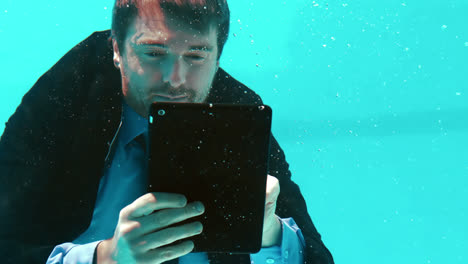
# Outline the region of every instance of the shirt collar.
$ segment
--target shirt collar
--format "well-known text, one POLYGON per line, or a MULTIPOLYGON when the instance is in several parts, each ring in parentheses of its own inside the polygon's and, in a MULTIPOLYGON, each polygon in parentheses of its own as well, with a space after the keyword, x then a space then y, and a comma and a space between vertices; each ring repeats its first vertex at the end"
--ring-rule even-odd
POLYGON ((122 101, 123 110, 122 114, 121 141, 124 147, 125 146, 136 137, 144 132, 146 134, 148 130, 148 120, 142 117, 138 114, 123 100, 122 101))

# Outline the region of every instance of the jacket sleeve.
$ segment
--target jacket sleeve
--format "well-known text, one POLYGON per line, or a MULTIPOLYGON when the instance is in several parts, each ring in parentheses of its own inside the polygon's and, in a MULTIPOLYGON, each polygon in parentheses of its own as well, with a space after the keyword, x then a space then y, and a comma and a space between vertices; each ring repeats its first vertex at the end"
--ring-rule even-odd
POLYGON ((291 180, 291 173, 289 169, 289 165, 286 161, 284 153, 272 134, 270 145, 269 174, 278 178, 280 185, 280 193, 277 202, 276 214, 280 217, 285 218, 290 217, 294 219, 298 226, 300 228, 305 239, 304 263, 311 264, 330 264, 334 263, 333 259, 331 254, 322 241, 320 235, 317 231, 309 215, 305 201, 301 193, 299 186, 291 180))
MULTIPOLYGON (((304 264, 330 264, 334 263, 333 258, 330 252, 321 240, 321 236, 316 229, 307 210, 307 206, 298 185, 292 181, 288 163, 286 160, 284 152, 273 135, 271 133, 270 142, 270 154, 268 168, 269 174, 278 178, 280 186, 280 193, 277 202, 276 215, 282 218, 287 218, 292 217, 300 229, 305 239, 304 264)), ((244 98, 248 98, 248 103, 263 104, 263 102, 259 95, 244 85, 240 84, 239 89, 244 96, 244 98)))
POLYGON ((0 256, 1 263, 15 263, 44 264, 55 246, 69 240, 75 231, 68 227, 76 224, 74 215, 61 212, 76 212, 75 208, 79 208, 80 201, 73 201, 70 188, 67 188, 63 161, 67 158, 67 149, 73 142, 72 130, 77 120, 73 114, 80 111, 71 111, 74 100, 73 96, 81 94, 74 91, 74 77, 76 73, 87 74, 86 64, 79 61, 87 59, 78 55, 89 50, 82 43, 66 54, 63 58, 38 80, 30 90, 25 94, 16 110, 5 125, 5 129, 0 141, 0 256))
POLYGON ((54 120, 54 115, 48 89, 52 87, 48 76, 43 76, 23 98, 21 103, 6 124, 4 132, 0 140, 0 218, 1 223, 0 236, 0 255, 3 263, 44 263, 54 246, 52 241, 48 239, 55 230, 53 226, 59 219, 54 218, 54 211, 49 210, 45 205, 49 204, 51 209, 55 207, 53 197, 57 198, 60 193, 54 193, 52 186, 48 186, 46 182, 56 180, 60 166, 56 156, 58 143, 55 134, 59 131, 53 131, 52 127, 57 127, 57 119, 54 120))
MULTIPOLYGON (((317 231, 309 215, 305 201, 301 193, 299 186, 291 180, 291 173, 283 151, 273 135, 270 136, 270 147, 269 168, 268 170, 269 174, 278 178, 280 185, 280 193, 277 202, 276 214, 282 218, 293 218, 301 230, 306 242, 304 256, 304 263, 311 264, 327 264, 334 263, 332 256, 322 241, 320 235, 317 231)), ((243 104, 264 104, 260 96, 243 84, 236 80, 226 72, 220 69, 218 76, 218 83, 226 83, 218 90, 211 92, 211 100, 215 100, 219 98, 237 98, 234 103, 243 104)))

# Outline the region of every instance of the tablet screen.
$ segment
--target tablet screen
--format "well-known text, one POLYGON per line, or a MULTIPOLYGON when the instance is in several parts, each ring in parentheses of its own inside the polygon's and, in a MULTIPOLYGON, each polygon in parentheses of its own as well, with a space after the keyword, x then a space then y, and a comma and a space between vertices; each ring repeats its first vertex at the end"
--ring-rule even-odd
POLYGON ((205 206, 205 213, 201 216, 189 219, 179 224, 196 221, 202 222, 204 229, 202 234, 187 239, 194 240, 195 252, 254 253, 260 251, 261 245, 269 150, 269 145, 271 122, 271 110, 268 106, 246 105, 172 103, 153 103, 149 119, 150 150, 149 161, 149 182, 148 191, 153 192, 169 192, 185 194, 189 202, 202 201, 205 206))

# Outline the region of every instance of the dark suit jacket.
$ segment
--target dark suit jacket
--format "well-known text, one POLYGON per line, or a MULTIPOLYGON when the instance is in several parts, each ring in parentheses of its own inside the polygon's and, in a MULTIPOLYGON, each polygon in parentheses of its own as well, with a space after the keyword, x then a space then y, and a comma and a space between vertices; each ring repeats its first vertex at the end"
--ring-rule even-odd
MULTIPOLYGON (((2 263, 23 263, 34 264, 45 263, 54 246, 72 240, 86 230, 91 221, 99 184, 109 147, 120 121, 122 96, 120 74, 113 65, 111 44, 109 40, 109 30, 95 33, 69 51, 64 57, 39 79, 23 98, 21 103, 8 121, 0 142, 0 256, 2 263)), ((291 175, 283 151, 273 137, 270 148, 269 173, 279 179, 281 190, 278 200, 276 214, 281 217, 292 217, 301 229, 306 240, 305 263, 333 263, 332 256, 324 245, 308 214, 305 202, 297 185, 290 180, 291 175)), ((208 98, 208 102, 242 104, 261 103, 260 97, 219 68, 208 98)), ((249 255, 208 254, 212 263, 249 263, 249 255)))

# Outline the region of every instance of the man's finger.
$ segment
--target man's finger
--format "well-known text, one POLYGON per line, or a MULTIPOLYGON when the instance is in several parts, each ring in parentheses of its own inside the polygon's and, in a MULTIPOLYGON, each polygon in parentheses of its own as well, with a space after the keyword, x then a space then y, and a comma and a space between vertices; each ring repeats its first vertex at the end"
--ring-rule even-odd
POLYGON ((156 231, 163 229, 173 224, 181 222, 189 218, 194 217, 200 215, 204 212, 204 205, 200 202, 193 202, 188 204, 183 208, 174 208, 161 210, 155 213, 137 220, 141 223, 141 228, 140 228, 134 232, 134 235, 137 236, 156 231))
POLYGON ((275 177, 270 175, 269 174, 267 178, 266 197, 266 203, 272 203, 276 202, 278 196, 280 192, 280 188, 278 179, 275 177))
POLYGON ((170 193, 155 192, 153 193, 148 193, 140 197, 121 211, 121 216, 126 216, 130 219, 131 218, 136 218, 148 215, 157 210, 169 208, 182 208, 187 204, 187 200, 185 196, 180 194, 170 193))

